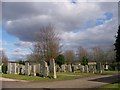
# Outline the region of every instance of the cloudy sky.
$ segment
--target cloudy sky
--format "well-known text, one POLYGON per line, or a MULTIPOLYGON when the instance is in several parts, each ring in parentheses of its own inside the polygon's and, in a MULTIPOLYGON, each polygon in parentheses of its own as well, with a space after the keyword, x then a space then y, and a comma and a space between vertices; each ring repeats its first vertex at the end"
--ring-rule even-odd
POLYGON ((77 47, 82 46, 89 49, 95 47, 95 46, 106 47, 113 45, 115 38, 114 36, 116 35, 118 24, 118 2, 79 2, 73 3, 70 1, 66 2, 2 2, 2 27, 0 27, 0 33, 2 33, 2 41, 0 41, 0 43, 2 46, 0 49, 5 51, 10 60, 16 60, 22 58, 27 54, 30 53, 29 47, 31 47, 34 39, 35 33, 39 31, 40 27, 43 26, 47 25, 50 23, 54 24, 57 32, 59 33, 61 40, 61 44, 63 44, 63 50, 73 49, 77 49, 77 47))

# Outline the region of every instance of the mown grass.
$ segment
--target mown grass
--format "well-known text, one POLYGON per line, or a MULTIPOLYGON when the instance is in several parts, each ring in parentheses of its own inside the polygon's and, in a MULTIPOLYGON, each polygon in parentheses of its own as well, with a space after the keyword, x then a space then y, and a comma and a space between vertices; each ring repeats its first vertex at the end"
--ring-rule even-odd
POLYGON ((71 76, 61 75, 57 75, 57 78, 55 79, 51 79, 48 77, 44 78, 39 76, 28 76, 22 75, 8 74, 3 74, 2 77, 6 78, 15 79, 22 80, 33 81, 37 81, 35 82, 40 81, 38 82, 43 81, 51 81, 62 80, 66 80, 77 79, 83 77, 87 77, 85 76, 81 76, 83 75, 79 76, 71 76))
POLYGON ((28 76, 22 75, 8 74, 2 74, 2 77, 6 78, 15 79, 22 80, 35 81, 48 81, 61 80, 67 80, 76 79, 84 77, 92 76, 96 74, 86 73, 80 73, 80 75, 75 75, 71 73, 72 74, 66 74, 68 75, 65 74, 64 76, 64 73, 60 74, 57 73, 57 78, 55 79, 51 79, 48 77, 44 78, 39 76, 28 76), (73 75, 75 76, 70 76, 73 75))
MULTIPOLYGON (((2 74, 2 77, 7 78, 16 79, 21 80, 34 81, 40 81, 38 82, 43 81, 48 81, 61 80, 68 80, 81 78, 86 77, 95 76, 102 75, 100 74, 86 73, 81 73, 77 71, 75 72, 57 72, 57 78, 55 79, 51 79, 48 77, 44 78, 39 76, 28 76, 22 75, 8 74, 2 74)), ((107 74, 111 74, 115 72, 108 71, 104 71, 106 72, 103 72, 103 75, 107 74)))
POLYGON ((98 90, 107 90, 105 89, 109 90, 107 89, 111 90, 114 89, 112 90, 116 89, 114 90, 120 90, 120 82, 116 83, 105 85, 97 89, 98 90))
POLYGON ((47 77, 48 78, 46 78, 35 76, 29 76, 21 75, 9 74, 2 74, 2 77, 6 78, 15 79, 22 80, 35 81, 49 81, 51 79, 47 77))
POLYGON ((104 72, 100 75, 106 75, 113 74, 117 74, 119 72, 117 71, 113 71, 107 70, 109 71, 102 71, 104 72))

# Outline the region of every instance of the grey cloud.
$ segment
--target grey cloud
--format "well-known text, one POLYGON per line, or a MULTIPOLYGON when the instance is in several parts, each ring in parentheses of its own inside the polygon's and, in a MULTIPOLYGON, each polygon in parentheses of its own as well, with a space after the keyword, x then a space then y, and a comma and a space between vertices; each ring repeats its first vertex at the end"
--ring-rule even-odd
POLYGON ((74 48, 79 48, 77 47, 82 46, 88 48, 92 48, 97 46, 104 47, 110 46, 114 44, 115 40, 115 37, 114 37, 117 31, 117 22, 115 18, 114 20, 110 20, 108 23, 107 21, 105 25, 97 26, 93 28, 89 28, 88 30, 76 33, 75 35, 71 35, 69 32, 68 36, 69 34, 73 37, 65 36, 67 37, 62 37, 64 38, 68 37, 68 39, 64 40, 66 39, 62 39, 65 41, 62 43, 67 43, 67 46, 64 48, 70 49, 71 47, 74 48))
MULTIPOLYGON (((81 32, 76 32, 79 34, 75 34, 78 36, 70 36, 69 32, 74 32, 74 30, 78 30, 81 31, 81 28, 83 24, 90 20, 91 21, 93 21, 92 24, 94 27, 96 18, 102 18, 105 12, 110 12, 114 14, 115 18, 118 18, 116 17, 117 15, 116 7, 117 9, 116 3, 77 3, 76 5, 72 5, 69 3, 41 3, 43 2, 37 3, 12 3, 6 2, 8 3, 3 3, 3 22, 5 30, 7 30, 8 33, 15 36, 21 40, 22 41, 27 41, 31 42, 34 41, 35 37, 35 33, 39 31, 40 27, 43 25, 47 25, 48 23, 52 23, 56 25, 56 30, 60 30, 61 36, 63 36, 65 32, 69 33, 67 35, 67 37, 61 37, 64 44, 65 41, 66 46, 72 47, 76 47, 80 45, 88 47, 88 46, 99 45, 102 43, 108 44, 112 43, 112 40, 114 39, 109 38, 111 34, 112 35, 114 36, 116 28, 116 24, 114 24, 114 21, 112 24, 106 25, 108 27, 104 27, 103 25, 102 29, 109 29, 114 31, 105 31, 105 33, 100 33, 104 35, 101 35, 100 37, 99 32, 98 32, 95 34, 91 33, 93 32, 91 31, 95 29, 97 32, 97 28, 91 27, 89 33, 86 28, 82 30, 83 34, 79 33, 81 32), (105 41, 104 40, 103 42, 104 38, 106 38, 105 41), (107 36, 106 35, 106 34, 107 32, 107 36), (92 41, 92 45, 91 43, 92 41)), ((99 30, 100 27, 98 27, 98 30, 99 30)))
POLYGON ((32 47, 32 43, 31 42, 27 42, 19 41, 15 43, 14 44, 14 45, 20 48, 28 48, 32 47))

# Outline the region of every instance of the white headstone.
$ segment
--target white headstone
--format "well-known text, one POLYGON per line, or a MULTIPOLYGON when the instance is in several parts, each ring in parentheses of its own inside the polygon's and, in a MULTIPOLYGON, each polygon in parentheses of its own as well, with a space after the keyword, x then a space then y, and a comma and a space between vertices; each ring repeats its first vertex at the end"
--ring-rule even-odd
POLYGON ((72 68, 70 64, 68 66, 68 72, 72 72, 72 68))
POLYGON ((23 65, 21 65, 21 74, 25 74, 25 66, 23 65))
POLYGON ((65 69, 65 65, 61 65, 61 70, 62 72, 66 72, 65 69))
POLYGON ((85 65, 84 69, 85 67, 85 72, 88 73, 90 71, 88 69, 88 65, 85 65))
POLYGON ((81 65, 81 72, 85 72, 85 70, 84 65, 81 65))
POLYGON ((52 59, 50 61, 50 76, 53 78, 57 78, 56 73, 55 61, 56 60, 52 59))
POLYGON ((109 65, 105 65, 105 69, 108 70, 109 65))
POLYGON ((41 68, 40 64, 36 64, 36 73, 40 74, 41 70, 40 72, 41 68))
POLYGON ((2 65, 4 64, 0 64, 0 73, 2 73, 2 65))
POLYGON ((31 74, 32 76, 36 76, 36 65, 34 63, 31 67, 31 74))
POLYGON ((11 68, 12 66, 11 70, 12 68, 11 73, 13 74, 17 74, 17 73, 16 69, 17 71, 16 67, 16 63, 11 63, 11 68))
POLYGON ((42 73, 43 77, 47 77, 48 75, 48 67, 47 62, 43 61, 42 66, 42 73))
POLYGON ((18 62, 16 65, 16 71, 18 75, 20 72, 20 68, 18 62))
POLYGON ((29 63, 27 61, 25 64, 25 75, 29 75, 28 76, 30 75, 30 70, 29 63))
POLYGON ((8 74, 11 74, 12 72, 12 68, 11 63, 8 63, 8 68, 7 66, 8 72, 8 74))

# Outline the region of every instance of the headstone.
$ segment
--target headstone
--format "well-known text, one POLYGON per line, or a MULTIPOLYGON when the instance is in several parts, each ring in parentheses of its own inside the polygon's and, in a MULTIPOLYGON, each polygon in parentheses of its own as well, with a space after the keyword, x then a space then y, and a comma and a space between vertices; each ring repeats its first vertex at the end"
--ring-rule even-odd
POLYGON ((88 64, 87 66, 86 64, 84 68, 86 73, 90 72, 89 71, 88 68, 88 64))
POLYGON ((102 73, 103 72, 102 65, 100 62, 98 63, 97 64, 97 73, 102 73))
POLYGON ((71 68, 72 70, 73 73, 75 70, 75 66, 73 64, 71 68))
POLYGON ((47 62, 43 61, 42 66, 42 73, 43 77, 47 77, 48 75, 48 67, 47 62))
POLYGON ((8 74, 11 74, 12 72, 12 68, 11 63, 8 63, 8 68, 7 66, 8 70, 8 74))
POLYGON ((85 70, 84 65, 81 65, 81 70, 80 68, 81 72, 85 72, 85 70))
POLYGON ((4 64, 0 64, 0 73, 2 73, 2 65, 4 64))
POLYGON ((18 62, 16 65, 16 70, 17 74, 20 74, 20 68, 18 62))
POLYGON ((21 65, 21 74, 24 75, 25 73, 25 66, 23 65, 21 65))
POLYGON ((34 63, 31 67, 31 74, 32 76, 36 76, 36 65, 34 63))
POLYGON ((55 61, 56 60, 52 59, 50 61, 50 77, 55 78, 57 78, 56 74, 55 61))
POLYGON ((11 63, 12 71, 11 69, 12 74, 17 74, 16 69, 16 63, 11 63))
POLYGON ((68 66, 68 72, 72 72, 72 68, 70 64, 68 66))
POLYGON ((96 73, 97 73, 96 66, 97 65, 93 65, 93 72, 96 73))
POLYGON ((89 65, 89 72, 94 73, 95 73, 94 70, 94 69, 93 65, 89 65))
POLYGON ((39 74, 40 74, 41 70, 40 72, 41 68, 40 64, 37 64, 36 67, 36 73, 39 74))
POLYGON ((74 67, 74 71, 78 70, 78 68, 79 70, 78 65, 73 65, 74 67))
POLYGON ((30 74, 31 76, 32 66, 32 65, 29 65, 30 74))
POLYGON ((105 65, 105 69, 108 70, 109 65, 105 65))
POLYGON ((60 72, 61 70, 60 66, 58 65, 56 65, 56 72, 60 72))
POLYGON ((65 69, 65 65, 61 65, 61 70, 62 72, 66 72, 65 69))
POLYGON ((25 64, 25 75, 29 75, 28 76, 30 75, 30 70, 29 63, 27 61, 25 64))

